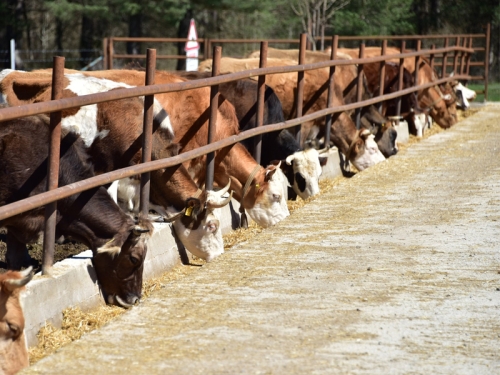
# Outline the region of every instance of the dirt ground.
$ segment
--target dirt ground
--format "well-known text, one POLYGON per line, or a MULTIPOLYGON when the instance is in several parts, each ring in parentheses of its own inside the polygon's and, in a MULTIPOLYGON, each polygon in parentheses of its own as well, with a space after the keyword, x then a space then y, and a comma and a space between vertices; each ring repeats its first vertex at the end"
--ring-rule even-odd
POLYGON ((279 224, 232 248, 215 261, 195 269, 187 276, 166 284, 142 303, 101 328, 68 345, 23 372, 27 374, 124 374, 331 374, 500 374, 500 256, 498 250, 500 233, 500 105, 491 105, 450 129, 413 145, 394 157, 336 185, 332 190, 294 212, 279 224))

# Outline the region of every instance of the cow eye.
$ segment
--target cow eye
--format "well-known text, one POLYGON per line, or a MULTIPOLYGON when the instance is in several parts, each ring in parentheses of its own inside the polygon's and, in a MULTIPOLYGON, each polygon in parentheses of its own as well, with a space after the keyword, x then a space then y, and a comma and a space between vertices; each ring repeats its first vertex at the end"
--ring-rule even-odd
POLYGON ((138 265, 140 261, 138 258, 132 255, 130 255, 130 262, 134 265, 138 265))
POLYGON ((20 336, 21 332, 21 328, 17 325, 12 323, 8 323, 8 322, 6 323, 14 339, 20 336))

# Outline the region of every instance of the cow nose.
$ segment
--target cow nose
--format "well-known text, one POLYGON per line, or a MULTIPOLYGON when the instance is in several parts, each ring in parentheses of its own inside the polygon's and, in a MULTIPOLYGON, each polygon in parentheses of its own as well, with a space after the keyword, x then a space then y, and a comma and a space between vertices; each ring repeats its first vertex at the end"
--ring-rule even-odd
POLYGON ((140 302, 140 297, 134 294, 129 294, 127 297, 127 302, 132 305, 134 305, 140 302))
POLYGON ((273 194, 273 200, 276 202, 280 202, 281 200, 281 195, 279 194, 273 194))

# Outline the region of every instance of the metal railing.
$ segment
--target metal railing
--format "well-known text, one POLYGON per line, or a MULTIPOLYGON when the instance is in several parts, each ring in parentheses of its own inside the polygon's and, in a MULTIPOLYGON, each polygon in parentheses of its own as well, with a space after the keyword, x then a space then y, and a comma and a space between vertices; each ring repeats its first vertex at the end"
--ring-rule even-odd
MULTIPOLYGON (((53 91, 52 101, 5 108, 0 110, 0 122, 26 116, 47 113, 51 114, 51 137, 50 160, 48 170, 48 187, 46 192, 0 207, 0 221, 13 216, 46 205, 45 237, 42 273, 50 275, 53 264, 53 256, 55 233, 55 214, 58 200, 130 176, 141 174, 141 193, 140 208, 142 212, 147 212, 149 203, 149 171, 170 167, 207 154, 207 166, 206 189, 212 188, 214 153, 220 149, 252 137, 257 139, 254 155, 258 163, 260 158, 260 142, 258 136, 273 131, 291 128, 307 121, 325 117, 327 134, 324 138, 328 139, 333 114, 360 108, 387 100, 397 98, 410 93, 457 79, 464 80, 470 79, 468 70, 473 49, 460 46, 420 50, 420 42, 416 51, 367 58, 363 58, 364 44, 359 45, 359 58, 348 60, 335 60, 339 36, 332 37, 332 47, 331 60, 317 63, 304 64, 306 37, 303 33, 300 40, 300 65, 272 67, 266 67, 268 42, 261 42, 260 68, 229 74, 219 75, 219 70, 222 48, 218 46, 213 48, 214 59, 211 78, 168 84, 153 84, 157 58, 155 50, 147 50, 146 63, 145 86, 60 99, 64 72, 64 58, 55 57, 53 67, 53 91), (142 163, 99 175, 61 187, 57 187, 57 175, 59 168, 59 154, 61 115, 62 110, 137 96, 145 96, 144 105, 143 149, 142 163), (207 145, 169 158, 151 161, 152 111, 153 98, 155 94, 189 90, 211 86, 210 112, 207 145), (302 77, 305 71, 329 67, 328 107, 319 111, 304 115, 298 110, 296 118, 279 123, 263 126, 264 83, 266 75, 279 73, 296 72, 298 76, 297 87, 303 85, 302 77), (213 142, 213 133, 217 117, 219 84, 255 76, 259 76, 258 95, 257 127, 227 138, 213 142), (415 79, 415 86, 394 93, 382 95, 383 90, 385 66, 383 62, 389 59, 420 58, 424 56, 453 53, 455 57, 454 66, 461 73, 453 77, 444 76, 435 81, 420 86, 415 79), (381 62, 381 88, 378 96, 361 102, 361 84, 357 85, 357 102, 332 108, 333 86, 333 76, 336 66, 357 64, 359 77, 363 72, 363 64, 381 62)), ((303 102, 303 90, 298 89, 297 94, 297 104, 303 102)), ((400 74, 398 87, 402 88, 402 74, 400 74)), ((382 47, 384 52, 388 41, 384 41, 382 47)), ((405 50, 404 41, 401 46, 401 51, 405 50)))
MULTIPOLYGON (((338 36, 338 43, 347 45, 355 43, 359 44, 368 42, 372 45, 380 44, 384 41, 399 47, 402 41, 406 41, 409 48, 416 48, 416 44, 420 42, 422 46, 432 49, 438 47, 460 46, 473 49, 477 60, 469 62, 469 67, 473 67, 478 70, 477 75, 471 76, 471 80, 484 82, 484 90, 476 92, 484 95, 484 99, 488 100, 489 61, 491 30, 491 25, 487 24, 484 28, 486 32, 477 34, 416 35, 382 36, 378 35, 362 36, 338 36)), ((145 59, 146 55, 136 55, 117 53, 117 43, 130 42, 156 44, 185 43, 187 38, 141 38, 112 37, 103 39, 104 63, 105 69, 113 69, 115 60, 136 60, 145 59)), ((262 39, 222 39, 198 38, 198 42, 202 47, 202 53, 198 60, 202 60, 212 58, 213 46, 228 46, 232 45, 243 46, 252 46, 260 43, 262 39)), ((434 56, 436 69, 442 78, 450 73, 449 68, 455 68, 455 59, 451 64, 448 60, 452 57, 446 53, 441 56, 434 56)), ((268 45, 293 47, 297 49, 302 41, 298 39, 267 39, 268 45)), ((170 54, 165 54, 156 57, 160 59, 186 59, 186 55, 170 54)), ((231 54, 232 57, 245 57, 240 55, 231 54)), ((320 42, 320 37, 316 37, 316 41, 320 42)), ((306 40, 306 49, 308 43, 306 40)))

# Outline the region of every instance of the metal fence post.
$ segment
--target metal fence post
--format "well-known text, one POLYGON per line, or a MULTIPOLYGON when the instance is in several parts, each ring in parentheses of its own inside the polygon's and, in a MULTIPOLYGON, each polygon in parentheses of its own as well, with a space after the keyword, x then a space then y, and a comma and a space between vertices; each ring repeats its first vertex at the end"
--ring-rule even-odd
MULTIPOLYGON (((445 52, 443 53, 442 62, 442 67, 441 78, 445 78, 446 77, 447 63, 447 52, 445 52)), ((447 48, 449 44, 449 39, 447 36, 445 39, 444 48, 447 48)))
MULTIPOLYGON (((419 56, 415 56, 415 62, 414 81, 416 85, 418 85, 419 77, 419 66, 421 57, 419 56)), ((421 40, 419 39, 416 44, 416 51, 419 52, 420 52, 421 48, 421 40)), ((401 86, 400 91, 402 88, 401 86)))
MULTIPOLYGON (((258 77, 257 107, 256 116, 256 127, 260 127, 263 126, 264 108, 265 91, 266 85, 265 86, 266 76, 264 75, 258 77)), ((258 164, 260 164, 261 159, 262 139, 262 135, 257 135, 254 139, 254 157, 258 164)), ((260 47, 260 57, 259 68, 265 68, 267 64, 267 58, 268 42, 266 41, 262 41, 260 47)))
MULTIPOLYGON (((217 120, 217 116, 219 97, 219 85, 211 86, 210 95, 210 111, 208 135, 207 144, 212 143, 215 133, 215 128, 217 120)), ((215 153, 212 152, 207 154, 206 169, 206 179, 205 184, 206 190, 213 190, 214 174, 214 161, 215 153)), ((220 63, 222 47, 216 45, 213 49, 213 54, 212 77, 218 76, 220 73, 220 63)))
MULTIPOLYGON (((378 96, 382 96, 384 92, 385 88, 385 74, 386 64, 385 60, 384 60, 380 62, 379 79, 379 89, 378 96)), ((386 55, 387 47, 387 40, 382 41, 381 52, 381 56, 382 56, 386 55)), ((378 103, 378 110, 380 114, 382 111, 383 106, 383 102, 379 102, 381 103, 378 103)))
MULTIPOLYGON (((147 95, 144 99, 144 110, 143 133, 142 157, 141 161, 144 163, 151 161, 152 144, 153 122, 154 95, 147 95)), ((150 172, 142 173, 141 175, 140 206, 140 210, 142 214, 147 216, 149 212, 150 182, 150 172)), ((148 49, 147 52, 146 64, 145 85, 153 85, 155 81, 156 55, 156 49, 148 49)))
MULTIPOLYGON (((465 74, 470 75, 470 65, 471 53, 467 53, 466 60, 465 70, 465 74)), ((473 38, 471 37, 470 36, 469 41, 468 48, 471 49, 473 48, 473 38)))
MULTIPOLYGON (((460 65, 459 74, 464 74, 465 66, 465 64, 466 52, 462 51, 460 54, 460 65)), ((463 43, 462 44, 463 48, 467 48, 468 42, 468 38, 464 37, 463 39, 463 43)))
MULTIPOLYGON (((47 175, 47 191, 56 189, 58 186, 61 136, 61 123, 62 113, 59 111, 50 114, 50 139, 47 175)), ((42 274, 51 276, 54 262, 55 233, 57 222, 57 202, 53 202, 45 206, 45 222, 43 246, 42 274)), ((55 56, 53 59, 52 90, 51 99, 56 100, 62 97, 64 73, 64 67, 65 57, 55 56)))
MULTIPOLYGON (((398 91, 401 91, 403 88, 404 66, 404 58, 400 58, 399 66, 398 87, 398 91)), ((401 112, 401 97, 400 95, 397 99, 397 108, 396 115, 399 119, 401 112)), ((405 41, 401 41, 401 53, 405 53, 404 52, 406 48, 406 44, 405 41)), ((415 82, 415 85, 418 86, 418 82, 415 82)), ((415 70, 417 70, 417 67, 415 67, 415 70)))
MULTIPOLYGON (((305 72, 298 72, 297 83, 296 111, 296 117, 301 117, 303 110, 303 101, 304 79, 305 72)), ((303 65, 305 62, 305 55, 307 40, 307 34, 302 33, 300 37, 299 57, 298 61, 298 65, 303 65)), ((300 125, 297 133, 296 138, 299 142, 302 147, 305 140, 306 135, 302 134, 302 125, 300 125)))
MULTIPOLYGON (((455 50, 453 64, 453 70, 454 74, 457 74, 458 65, 459 51, 457 50, 455 50)), ((460 47, 460 37, 456 37, 455 47, 460 47)))
MULTIPOLYGON (((363 80, 363 64, 359 63, 361 64, 358 64, 357 73, 357 77, 356 98, 356 102, 358 103, 362 100, 363 80)), ((355 111, 355 118, 356 128, 360 130, 361 112, 361 108, 356 108, 355 111)), ((362 59, 364 58, 364 54, 365 44, 361 42, 359 49, 359 58, 362 59)))
MULTIPOLYGON (((327 108, 331 108, 332 106, 335 85, 334 80, 334 75, 336 68, 335 66, 331 66, 329 70, 329 80, 327 102, 327 108)), ((332 114, 328 114, 325 119, 325 148, 329 150, 330 144, 330 140, 331 128, 333 120, 332 114)), ((338 35, 334 35, 332 39, 332 46, 330 60, 334 60, 337 58, 338 40, 338 35)), ((335 114, 335 117, 338 118, 338 114, 335 114)))

